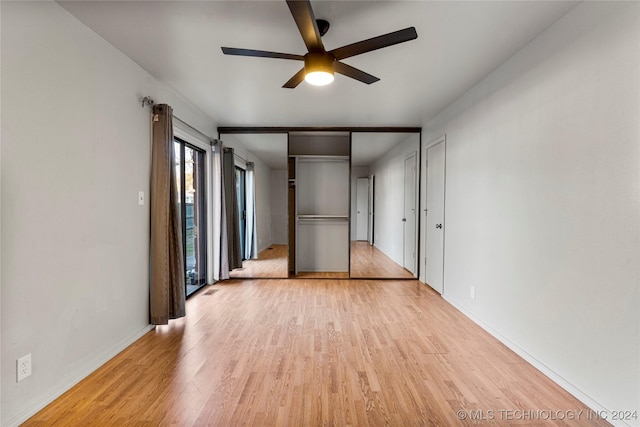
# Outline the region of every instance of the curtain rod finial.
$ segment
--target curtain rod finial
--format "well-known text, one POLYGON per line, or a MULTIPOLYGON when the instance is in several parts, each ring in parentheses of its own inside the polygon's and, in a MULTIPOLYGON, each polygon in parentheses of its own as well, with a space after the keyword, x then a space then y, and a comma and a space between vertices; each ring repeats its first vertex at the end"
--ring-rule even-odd
POLYGON ((146 107, 145 106, 145 105, 152 106, 154 105, 154 101, 151 97, 147 96, 145 96, 145 97, 141 99, 142 108, 146 107))

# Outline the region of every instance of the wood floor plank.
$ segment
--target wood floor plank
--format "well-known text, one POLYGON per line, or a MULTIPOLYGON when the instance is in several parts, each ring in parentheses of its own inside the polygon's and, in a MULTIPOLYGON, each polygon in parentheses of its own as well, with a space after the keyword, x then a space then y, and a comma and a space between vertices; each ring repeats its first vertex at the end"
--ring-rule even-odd
POLYGON ((230 277, 235 278, 288 278, 288 245, 278 244, 273 244, 261 251, 258 255, 258 259, 252 260, 245 260, 242 264, 242 268, 236 269, 230 272, 230 277))
POLYGON ((348 280, 250 280, 234 279, 212 286, 216 293, 200 292, 187 302, 187 317, 157 327, 26 422, 25 426, 359 426, 454 426, 483 425, 608 426, 604 420, 587 420, 587 408, 448 304, 432 290, 416 281, 348 280), (584 411, 581 418, 572 420, 499 418, 502 413, 513 411, 584 411), (479 420, 470 418, 491 413, 494 418, 479 420))
POLYGON ((375 246, 370 244, 366 241, 351 241, 350 274, 351 278, 377 278, 400 279, 415 279, 414 275, 403 267, 395 262, 381 251, 375 246))

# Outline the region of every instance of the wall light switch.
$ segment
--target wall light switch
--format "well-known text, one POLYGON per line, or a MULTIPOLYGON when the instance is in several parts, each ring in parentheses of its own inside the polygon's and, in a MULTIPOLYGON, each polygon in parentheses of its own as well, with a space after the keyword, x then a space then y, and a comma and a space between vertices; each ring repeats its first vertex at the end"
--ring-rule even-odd
POLYGON ((144 191, 139 191, 138 194, 138 204, 142 206, 143 205, 145 204, 145 198, 144 191))
POLYGON ((470 289, 470 297, 471 299, 475 299, 476 295, 476 290, 474 286, 471 286, 470 289))

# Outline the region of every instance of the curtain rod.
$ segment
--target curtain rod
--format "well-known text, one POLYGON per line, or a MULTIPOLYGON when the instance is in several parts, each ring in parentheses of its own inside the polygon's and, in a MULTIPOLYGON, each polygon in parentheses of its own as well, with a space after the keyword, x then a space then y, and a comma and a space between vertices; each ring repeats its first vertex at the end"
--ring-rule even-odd
POLYGON ((178 117, 174 115, 173 114, 172 118, 178 121, 182 124, 186 126, 195 132, 196 132, 207 139, 208 140, 210 144, 214 144, 214 139, 195 128, 178 117))
POLYGON ((246 163, 244 164, 251 163, 245 159, 241 156, 235 153, 235 149, 234 151, 234 157, 236 157, 242 161, 246 163))
MULTIPOLYGON (((214 145, 217 140, 205 134, 178 117, 172 114, 172 118, 178 121, 200 135, 207 139, 211 145, 214 145)), ((140 100, 142 108, 146 106, 152 107, 156 105, 153 99, 148 96, 146 96, 140 100)), ((248 161, 239 155, 235 153, 234 149, 234 156, 238 158, 246 164, 253 163, 248 161)))
MULTIPOLYGON (((207 139, 212 146, 215 142, 215 139, 207 135, 186 122, 175 115, 172 115, 172 118, 178 121, 185 126, 186 126, 203 137, 207 139)), ((146 106, 152 107, 156 105, 153 99, 149 96, 145 96, 145 97, 141 99, 142 108, 146 106)))

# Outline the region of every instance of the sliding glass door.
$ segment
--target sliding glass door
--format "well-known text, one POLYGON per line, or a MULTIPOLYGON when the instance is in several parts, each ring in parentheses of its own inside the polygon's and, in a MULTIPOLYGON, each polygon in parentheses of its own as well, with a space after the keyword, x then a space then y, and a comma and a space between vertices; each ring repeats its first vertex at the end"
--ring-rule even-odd
POLYGON ((235 171, 235 179, 238 210, 239 221, 240 241, 240 245, 243 261, 247 259, 245 252, 245 243, 247 226, 246 221, 247 217, 246 212, 246 171, 236 166, 235 171))
POLYGON ((182 222, 185 271, 186 295, 190 295, 206 284, 206 213, 205 178, 205 151, 190 145, 184 141, 176 138, 174 143, 176 162, 176 172, 182 222))

